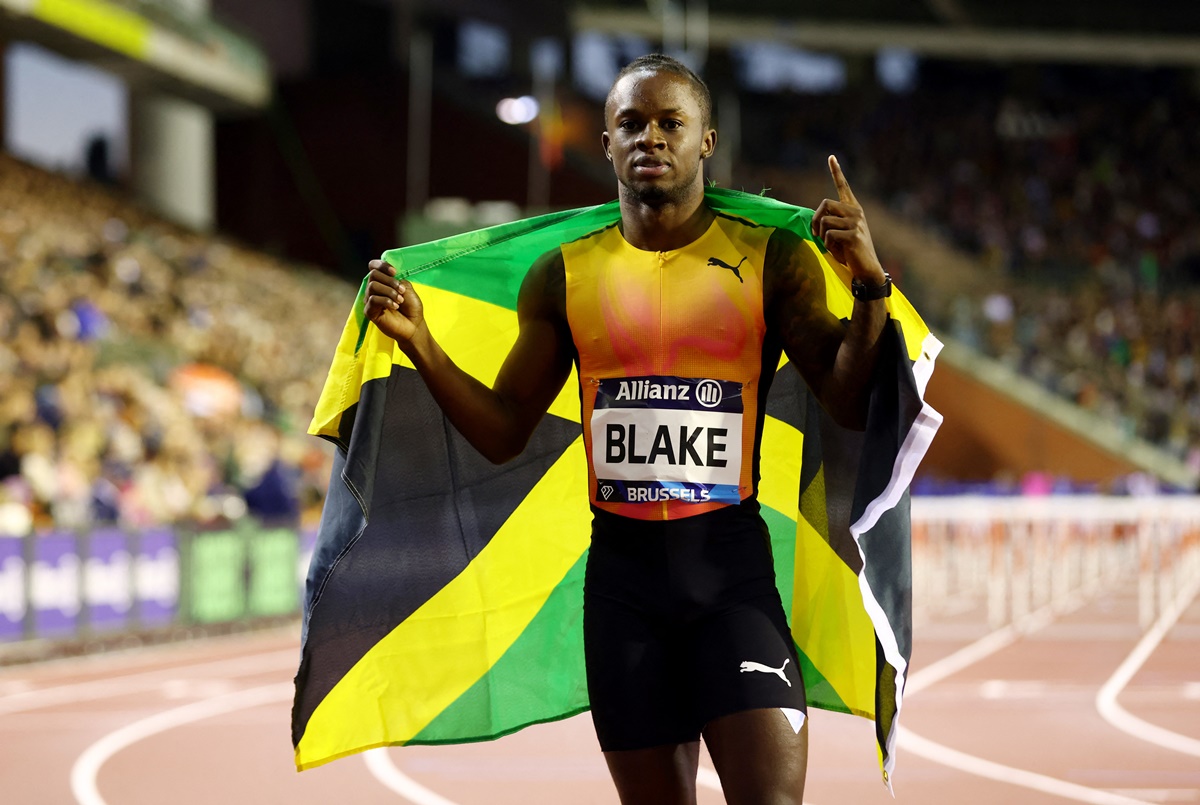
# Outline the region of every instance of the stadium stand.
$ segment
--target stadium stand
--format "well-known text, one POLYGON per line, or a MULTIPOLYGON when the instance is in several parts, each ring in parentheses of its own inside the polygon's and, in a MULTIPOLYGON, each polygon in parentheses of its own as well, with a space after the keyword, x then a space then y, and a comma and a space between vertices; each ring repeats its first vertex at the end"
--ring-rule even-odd
POLYGON ((3 154, 0 158, 0 417, 0 496, 5 512, 0 531, 21 533, 31 527, 86 528, 110 522, 134 528, 160 523, 209 523, 248 512, 264 518, 297 522, 305 510, 319 505, 328 477, 329 458, 319 442, 303 434, 329 360, 327 345, 335 342, 354 289, 317 272, 298 270, 250 249, 169 226, 104 188, 42 171, 3 154))
POLYGON ((1022 68, 931 62, 923 65, 920 91, 904 94, 858 91, 800 98, 756 98, 754 108, 772 124, 743 127, 749 132, 784 131, 776 142, 747 143, 747 152, 795 168, 834 148, 850 146, 847 163, 863 167, 862 185, 908 222, 962 252, 962 271, 972 276, 971 288, 952 294, 916 288, 920 308, 951 338, 1009 365, 1051 391, 1200 470, 1200 410, 1196 367, 1200 354, 1200 237, 1189 219, 1200 202, 1200 167, 1189 157, 1200 145, 1200 100, 1186 71, 1056 67, 1022 68), (830 121, 857 120, 849 137, 830 121))

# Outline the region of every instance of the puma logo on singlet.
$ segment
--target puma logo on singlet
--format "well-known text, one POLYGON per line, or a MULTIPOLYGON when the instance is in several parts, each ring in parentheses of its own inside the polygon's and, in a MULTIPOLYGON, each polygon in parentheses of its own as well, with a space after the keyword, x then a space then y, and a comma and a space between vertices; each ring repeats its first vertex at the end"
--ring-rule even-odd
POLYGON ((745 282, 739 273, 739 266, 749 258, 743 256, 741 261, 736 266, 728 264, 716 257, 710 257, 708 260, 708 265, 727 269, 733 272, 740 282, 745 282))
POLYGON ((740 666, 740 673, 753 672, 758 672, 774 674, 778 676, 791 688, 791 682, 785 675, 783 670, 790 661, 790 657, 778 668, 773 668, 757 662, 749 661, 743 661, 740 666))

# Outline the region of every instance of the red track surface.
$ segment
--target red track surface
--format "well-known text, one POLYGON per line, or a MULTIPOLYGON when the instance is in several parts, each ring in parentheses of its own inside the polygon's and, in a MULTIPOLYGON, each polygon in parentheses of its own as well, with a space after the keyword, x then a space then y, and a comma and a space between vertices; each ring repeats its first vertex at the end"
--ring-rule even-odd
MULTIPOLYGON (((294 772, 289 736, 290 687, 297 655, 296 634, 290 631, 220 639, 77 660, 0 669, 0 803, 106 803, 117 805, 188 803, 401 803, 410 801, 381 782, 361 757, 350 757, 301 774, 294 772), (78 789, 98 792, 99 798, 78 800, 72 789, 72 769, 78 789)), ((1073 799, 971 774, 951 763, 934 762, 901 746, 895 783, 896 801, 912 803, 1029 804, 1100 801, 1113 794, 1140 802, 1200 802, 1200 757, 1150 744, 1108 724, 1096 711, 1096 693, 1141 640, 1131 583, 1111 591, 940 681, 916 687, 904 704, 903 724, 922 738, 969 755, 1094 791, 1073 799)), ((383 763, 454 805, 525 803, 617 803, 586 715, 561 723, 536 727, 494 743, 452 747, 387 749, 383 763)), ((1200 600, 1193 601, 1118 699, 1129 714, 1200 741, 1200 600)), ((871 724, 857 717, 813 712, 807 802, 817 805, 894 802, 878 779, 871 724)), ((913 674, 989 633, 980 607, 917 624, 913 674)), ((701 787, 701 803, 722 802, 719 792, 701 787)), ((438 798, 417 799, 425 805, 439 805, 438 798)))

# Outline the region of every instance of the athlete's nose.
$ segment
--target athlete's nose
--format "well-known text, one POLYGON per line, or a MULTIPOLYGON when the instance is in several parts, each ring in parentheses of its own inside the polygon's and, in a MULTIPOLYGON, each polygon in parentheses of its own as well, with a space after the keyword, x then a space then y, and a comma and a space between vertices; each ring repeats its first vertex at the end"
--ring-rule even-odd
POLYGON ((637 142, 638 147, 643 150, 650 151, 658 149, 665 148, 666 142, 661 129, 657 124, 652 123, 643 128, 637 142))

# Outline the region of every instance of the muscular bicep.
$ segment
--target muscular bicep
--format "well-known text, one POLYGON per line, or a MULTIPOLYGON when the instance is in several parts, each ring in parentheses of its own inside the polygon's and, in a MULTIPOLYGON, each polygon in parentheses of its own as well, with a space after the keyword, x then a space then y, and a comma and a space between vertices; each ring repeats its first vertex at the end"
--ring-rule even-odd
POLYGON ((523 431, 526 440, 560 391, 569 375, 572 364, 572 344, 565 314, 565 276, 561 253, 555 249, 538 260, 526 275, 519 293, 517 309, 519 330, 517 339, 502 365, 493 387, 523 431))
POLYGON ((827 305, 824 271, 818 259, 806 242, 794 233, 777 229, 768 243, 765 271, 764 306, 768 327, 779 340, 785 353, 817 397, 823 399, 826 383, 834 367, 846 330, 845 324, 830 313, 827 305))

